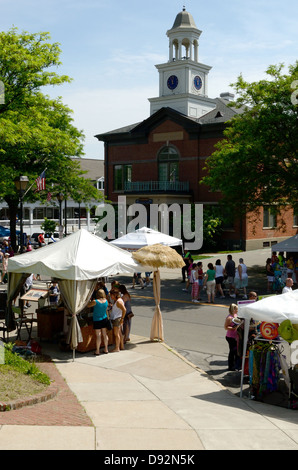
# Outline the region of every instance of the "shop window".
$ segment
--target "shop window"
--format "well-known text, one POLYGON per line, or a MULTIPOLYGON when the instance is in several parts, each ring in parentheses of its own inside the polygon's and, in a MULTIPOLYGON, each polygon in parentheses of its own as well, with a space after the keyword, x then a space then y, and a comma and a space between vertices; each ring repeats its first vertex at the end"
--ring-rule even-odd
MULTIPOLYGON (((59 209, 55 207, 37 207, 33 209, 33 219, 36 220, 41 220, 45 218, 50 219, 59 219, 59 209)), ((26 211, 25 213, 25 218, 29 218, 29 211, 28 213, 28 217, 26 217, 26 211)))

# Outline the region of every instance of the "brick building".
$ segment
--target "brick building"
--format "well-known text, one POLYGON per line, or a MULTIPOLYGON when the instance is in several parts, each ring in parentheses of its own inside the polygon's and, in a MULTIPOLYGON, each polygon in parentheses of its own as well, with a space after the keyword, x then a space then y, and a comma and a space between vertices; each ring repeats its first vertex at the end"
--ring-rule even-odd
MULTIPOLYGON (((105 196, 116 205, 119 196, 126 195, 127 206, 137 202, 145 205, 165 203, 169 205, 173 204, 200 203, 205 207, 218 204, 221 196, 219 192, 211 192, 209 188, 199 183, 204 175, 205 160, 215 151, 214 145, 223 137, 223 131, 228 121, 241 110, 228 106, 234 95, 222 93, 219 98, 212 99, 208 97, 208 75, 211 67, 198 62, 198 50, 200 33, 191 15, 183 9, 176 17, 173 26, 167 33, 169 40, 169 59, 167 63, 155 66, 159 73, 159 97, 150 98, 150 116, 141 122, 95 136, 105 143, 105 196)), ((250 222, 247 217, 237 221, 230 215, 230 223, 226 224, 222 238, 222 247, 229 250, 241 248, 248 250, 270 245, 296 234, 297 218, 290 209, 286 214, 286 231, 282 232, 274 228, 276 221, 270 213, 270 208, 261 208, 259 219, 254 223, 250 222)))

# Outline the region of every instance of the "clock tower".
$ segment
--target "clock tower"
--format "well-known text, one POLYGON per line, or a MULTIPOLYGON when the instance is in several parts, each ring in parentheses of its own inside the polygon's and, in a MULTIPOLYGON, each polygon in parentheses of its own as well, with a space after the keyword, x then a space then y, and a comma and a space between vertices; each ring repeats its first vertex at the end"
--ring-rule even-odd
POLYGON ((199 39, 201 32, 197 28, 192 15, 184 10, 177 15, 172 28, 166 32, 169 39, 169 59, 167 63, 156 65, 156 67, 159 72, 159 97, 149 99, 151 115, 163 107, 169 107, 186 115, 193 118, 199 118, 216 107, 215 103, 213 99, 208 98, 208 73, 212 67, 199 63, 198 58, 199 39))

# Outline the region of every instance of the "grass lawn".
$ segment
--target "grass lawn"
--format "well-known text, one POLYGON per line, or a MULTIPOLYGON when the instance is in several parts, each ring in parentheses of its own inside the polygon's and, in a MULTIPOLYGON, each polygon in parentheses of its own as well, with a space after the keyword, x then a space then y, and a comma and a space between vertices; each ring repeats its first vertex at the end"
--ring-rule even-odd
POLYGON ((31 360, 26 360, 13 351, 13 343, 4 344, 4 357, 5 359, 4 364, 0 364, 0 401, 6 402, 12 400, 14 400, 34 395, 43 391, 50 385, 50 380, 48 376, 39 370, 36 364, 31 360))

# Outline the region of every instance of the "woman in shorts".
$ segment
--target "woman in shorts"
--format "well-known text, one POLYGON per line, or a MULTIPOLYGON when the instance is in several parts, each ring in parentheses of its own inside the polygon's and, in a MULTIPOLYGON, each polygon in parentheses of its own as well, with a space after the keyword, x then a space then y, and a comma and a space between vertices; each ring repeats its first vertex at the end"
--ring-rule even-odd
POLYGON ((215 293, 215 271, 214 267, 212 263, 209 263, 204 282, 204 284, 207 288, 207 291, 208 303, 214 303, 215 293))
POLYGON ((101 340, 103 336, 104 346, 104 353, 107 354, 108 352, 108 337, 107 333, 108 319, 107 314, 108 302, 104 290, 99 289, 96 294, 96 299, 89 302, 88 307, 93 307, 93 327, 95 331, 96 335, 96 350, 94 354, 98 356, 100 353, 101 340))
POLYGON ((122 332, 122 326, 126 312, 126 309, 123 300, 122 300, 120 292, 117 290, 112 289, 110 292, 110 296, 113 303, 111 312, 110 313, 110 319, 112 322, 113 327, 113 331, 115 338, 115 349, 111 352, 118 352, 122 349, 124 349, 124 342, 122 332))

